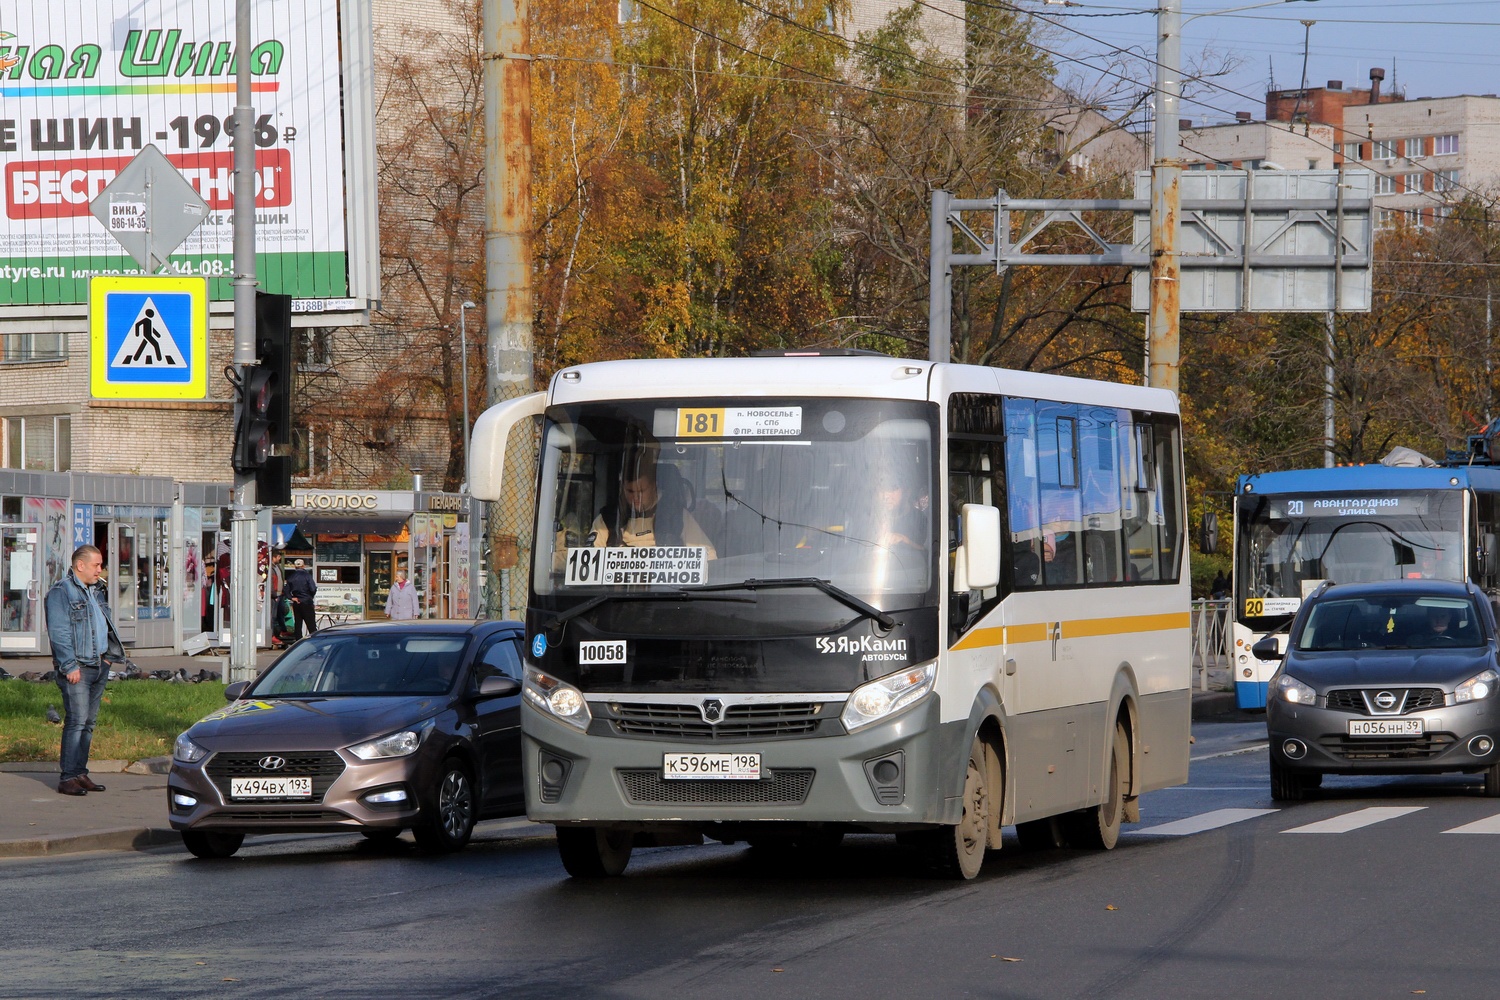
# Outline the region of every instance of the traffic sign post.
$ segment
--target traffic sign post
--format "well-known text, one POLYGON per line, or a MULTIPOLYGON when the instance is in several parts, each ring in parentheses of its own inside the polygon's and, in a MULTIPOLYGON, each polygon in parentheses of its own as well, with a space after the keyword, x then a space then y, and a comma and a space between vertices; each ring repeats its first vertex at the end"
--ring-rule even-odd
POLYGON ((90 281, 90 389, 93 399, 168 400, 206 399, 207 395, 208 341, 208 284, 204 278, 166 276, 100 276, 90 281))
POLYGON ((197 191, 154 145, 147 145, 90 203, 90 212, 149 274, 156 274, 167 262, 168 258, 206 218, 208 205, 197 191))

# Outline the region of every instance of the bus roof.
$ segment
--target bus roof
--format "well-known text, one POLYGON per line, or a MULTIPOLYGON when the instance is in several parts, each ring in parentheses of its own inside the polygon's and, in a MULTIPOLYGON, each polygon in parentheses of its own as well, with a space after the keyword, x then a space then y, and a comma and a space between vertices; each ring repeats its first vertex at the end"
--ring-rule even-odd
POLYGON ((1239 476, 1235 494, 1338 493, 1352 491, 1421 489, 1426 490, 1455 490, 1469 488, 1500 491, 1500 468, 1483 466, 1422 467, 1372 464, 1262 473, 1239 476))
POLYGON ((1169 413, 1177 412, 1176 396, 1167 390, 1004 369, 868 355, 626 360, 588 363, 563 369, 554 375, 548 390, 549 405, 600 399, 632 399, 710 397, 766 398, 796 396, 926 400, 943 397, 949 392, 990 392, 1063 401, 1080 401, 1169 413))

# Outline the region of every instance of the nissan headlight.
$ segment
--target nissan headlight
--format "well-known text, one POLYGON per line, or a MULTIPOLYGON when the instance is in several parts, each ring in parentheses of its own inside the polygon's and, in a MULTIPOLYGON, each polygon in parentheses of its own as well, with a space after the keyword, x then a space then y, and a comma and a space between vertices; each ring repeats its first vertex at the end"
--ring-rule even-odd
POLYGON ((1274 681, 1274 695, 1279 697, 1287 703, 1301 705, 1313 705, 1316 699, 1316 694, 1313 688, 1286 674, 1280 674, 1274 681))
POLYGON ((191 740, 186 732, 178 736, 174 744, 173 759, 179 763, 195 763, 207 756, 208 751, 191 740))
POLYGON ((545 714, 586 732, 591 720, 591 714, 583 695, 577 688, 532 667, 527 667, 522 691, 526 700, 545 714))
POLYGON ((1480 700, 1490 696, 1496 689, 1500 676, 1494 669, 1487 669, 1458 685, 1455 689, 1454 695, 1456 704, 1480 700))
POLYGON ((408 756, 417 750, 435 725, 435 719, 428 719, 418 724, 390 734, 349 747, 349 752, 364 761, 395 758, 408 756))
POLYGON ((929 693, 934 683, 936 672, 936 662, 930 662, 924 665, 908 668, 872 681, 856 689, 850 696, 842 712, 841 721, 848 732, 853 732, 882 720, 908 707, 929 693))

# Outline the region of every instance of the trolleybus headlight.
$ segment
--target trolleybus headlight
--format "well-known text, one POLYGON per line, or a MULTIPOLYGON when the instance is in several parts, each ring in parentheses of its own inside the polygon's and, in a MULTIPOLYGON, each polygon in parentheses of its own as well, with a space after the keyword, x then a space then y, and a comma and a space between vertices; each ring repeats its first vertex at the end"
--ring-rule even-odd
POLYGON ((582 693, 576 688, 529 666, 525 673, 523 692, 527 700, 535 707, 554 718, 586 731, 591 721, 591 714, 582 693))
POLYGON ((1492 694, 1496 689, 1500 676, 1494 669, 1487 669, 1458 685, 1455 691, 1455 702, 1460 703, 1484 699, 1492 694))
POLYGON ((935 678, 936 664, 932 662, 890 674, 857 688, 848 699, 840 719, 848 732, 852 732, 888 717, 909 706, 931 691, 935 678))
POLYGON ((1313 704, 1316 698, 1314 689, 1291 676, 1283 673, 1277 677, 1274 684, 1275 692, 1285 701, 1292 704, 1309 705, 1313 704))

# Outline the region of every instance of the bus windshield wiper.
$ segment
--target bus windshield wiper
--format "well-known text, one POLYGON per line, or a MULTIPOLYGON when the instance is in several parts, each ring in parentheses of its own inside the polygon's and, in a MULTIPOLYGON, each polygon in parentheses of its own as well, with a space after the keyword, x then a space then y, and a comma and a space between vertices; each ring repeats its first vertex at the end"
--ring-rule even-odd
POLYGON ((747 579, 741 582, 720 584, 697 588, 686 593, 693 594, 706 592, 743 589, 754 591, 762 589, 789 589, 803 587, 813 587, 866 616, 875 620, 884 628, 888 630, 899 624, 893 617, 827 580, 813 577, 797 578, 747 579))
MULTIPOLYGON (((710 591, 731 588, 719 587, 704 587, 691 590, 651 591, 642 591, 597 595, 563 612, 543 626, 544 630, 560 628, 572 619, 589 612, 609 601, 618 600, 658 601, 663 600, 688 600, 704 590, 710 591)), ((713 598, 722 601, 735 599, 731 598, 713 598)))

